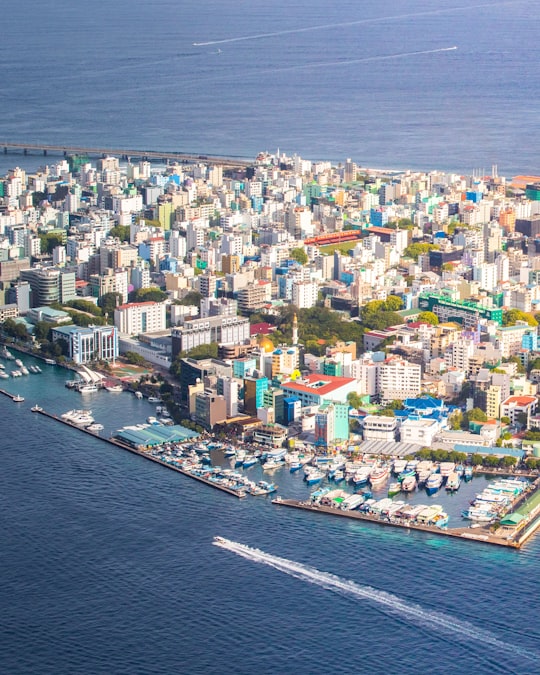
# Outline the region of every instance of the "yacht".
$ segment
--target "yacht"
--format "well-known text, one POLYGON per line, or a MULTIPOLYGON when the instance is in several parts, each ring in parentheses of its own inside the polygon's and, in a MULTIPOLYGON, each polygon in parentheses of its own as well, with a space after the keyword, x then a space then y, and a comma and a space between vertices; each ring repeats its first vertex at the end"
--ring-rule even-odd
POLYGON ((85 410, 73 409, 61 415, 61 419, 72 424, 85 427, 93 423, 94 421, 91 410, 85 410))
POLYGON ((86 427, 86 430, 93 432, 98 432, 104 429, 103 425, 99 423, 93 423, 86 427))
POLYGON ((97 392, 98 390, 97 386, 96 385, 91 383, 88 383, 83 385, 78 388, 79 393, 84 394, 97 392))

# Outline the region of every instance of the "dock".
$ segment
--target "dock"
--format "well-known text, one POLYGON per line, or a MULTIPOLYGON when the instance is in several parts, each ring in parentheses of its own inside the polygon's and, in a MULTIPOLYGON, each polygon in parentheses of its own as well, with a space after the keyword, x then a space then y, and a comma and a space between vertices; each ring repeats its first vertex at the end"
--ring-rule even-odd
MULTIPOLYGON (((5 390, 1 389, 0 390, 0 394, 2 394, 14 401, 17 402, 16 399, 18 395, 19 394, 13 394, 5 390)), ((23 399, 19 402, 21 402, 25 399, 23 399)))
MULTIPOLYGON (((474 528, 470 527, 454 528, 442 528, 430 525, 424 525, 413 523, 401 523, 381 517, 356 511, 346 511, 331 507, 313 504, 291 499, 285 499, 278 497, 271 502, 276 505, 299 509, 307 511, 340 517, 408 530, 415 530, 439 536, 473 540, 478 542, 517 549, 523 544, 524 539, 510 539, 498 536, 490 531, 488 527, 482 526, 474 528)), ((538 524, 540 526, 540 516, 538 524)))
MULTIPOLYGON (((100 436, 98 432, 92 432, 85 428, 76 425, 50 412, 40 409, 33 412, 56 421, 66 426, 121 449, 149 460, 192 479, 231 495, 237 498, 241 498, 246 495, 208 480, 202 477, 193 475, 180 467, 170 465, 156 457, 150 456, 145 452, 137 449, 116 439, 100 436)), ((9 396, 12 396, 7 392, 2 392, 9 396)))

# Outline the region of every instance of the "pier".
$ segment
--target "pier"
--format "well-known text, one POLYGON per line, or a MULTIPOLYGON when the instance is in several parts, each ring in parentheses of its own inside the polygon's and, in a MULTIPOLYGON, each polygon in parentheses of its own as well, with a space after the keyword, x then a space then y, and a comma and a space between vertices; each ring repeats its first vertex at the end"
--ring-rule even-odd
MULTIPOLYGON (((430 525, 424 525, 413 523, 402 523, 369 514, 353 511, 345 511, 332 507, 313 504, 291 499, 284 499, 279 497, 271 501, 273 504, 297 509, 368 522, 376 524, 409 530, 415 530, 439 536, 473 540, 478 542, 517 549, 521 547, 526 539, 509 539, 498 536, 489 531, 489 527, 482 526, 474 528, 469 527, 457 528, 442 528, 430 525)), ((534 531, 540 526, 540 516, 539 519, 534 531)), ((531 536, 532 532, 526 537, 531 536)))
MULTIPOLYGON (((177 472, 189 478, 202 483, 238 498, 245 496, 239 492, 205 479, 205 478, 193 475, 180 467, 173 466, 136 448, 123 443, 117 439, 100 436, 99 433, 90 431, 86 428, 80 427, 52 413, 41 409, 33 411, 36 413, 65 425, 116 447, 134 454, 161 465, 169 469, 177 472)), ((2 393, 11 396, 8 392, 0 391, 2 393)))
POLYGON ((114 156, 119 157, 125 161, 136 160, 149 161, 189 163, 203 163, 227 167, 237 167, 244 168, 253 165, 253 161, 246 158, 209 155, 162 150, 145 150, 129 148, 112 148, 94 147, 79 145, 61 145, 30 143, 5 142, 0 142, 0 146, 5 154, 11 153, 24 155, 39 154, 43 156, 56 155, 67 157, 73 155, 84 155, 104 158, 108 156, 114 156))
POLYGON ((21 402, 25 399, 17 400, 17 394, 13 394, 5 390, 1 389, 0 390, 0 394, 2 394, 9 398, 10 398, 15 402, 21 402))

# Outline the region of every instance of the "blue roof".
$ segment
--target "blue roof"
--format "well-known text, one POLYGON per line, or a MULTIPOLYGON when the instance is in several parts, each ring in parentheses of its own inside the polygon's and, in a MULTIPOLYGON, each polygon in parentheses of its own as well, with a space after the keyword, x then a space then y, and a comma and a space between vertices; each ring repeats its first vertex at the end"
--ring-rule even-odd
POLYGON ((494 455, 504 455, 516 457, 520 459, 525 455, 525 451, 513 448, 493 447, 485 447, 473 446, 462 444, 455 444, 453 448, 457 451, 469 454, 494 455))

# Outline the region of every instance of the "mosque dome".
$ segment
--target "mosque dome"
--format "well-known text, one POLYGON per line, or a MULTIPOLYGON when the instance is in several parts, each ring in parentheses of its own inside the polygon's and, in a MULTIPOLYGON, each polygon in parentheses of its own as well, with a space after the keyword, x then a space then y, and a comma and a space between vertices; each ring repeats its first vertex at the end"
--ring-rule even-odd
POLYGON ((267 353, 274 351, 274 346, 272 342, 268 337, 264 335, 260 335, 257 340, 259 347, 265 351, 267 353))

